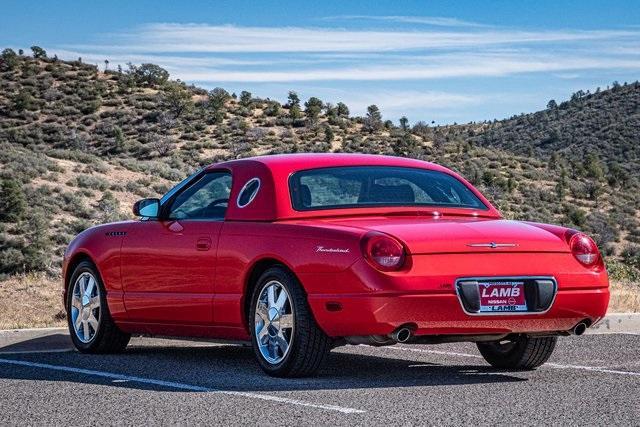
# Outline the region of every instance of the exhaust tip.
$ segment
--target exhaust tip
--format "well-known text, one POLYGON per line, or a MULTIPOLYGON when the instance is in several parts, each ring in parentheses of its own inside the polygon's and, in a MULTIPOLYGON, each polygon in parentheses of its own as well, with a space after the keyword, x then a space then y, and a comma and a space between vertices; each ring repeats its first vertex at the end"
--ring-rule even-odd
POLYGON ((391 338, 395 341, 399 343, 403 343, 408 341, 411 337, 412 332, 409 328, 403 327, 402 327, 391 334, 391 338))
POLYGON ((579 322, 572 330, 573 334, 577 336, 583 335, 585 332, 587 328, 587 324, 583 322, 579 322))

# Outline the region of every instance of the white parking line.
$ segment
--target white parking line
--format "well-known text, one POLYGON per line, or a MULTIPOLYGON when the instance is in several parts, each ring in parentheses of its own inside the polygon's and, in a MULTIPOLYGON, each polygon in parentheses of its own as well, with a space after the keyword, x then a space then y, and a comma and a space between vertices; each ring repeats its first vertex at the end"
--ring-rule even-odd
POLYGON ((32 362, 8 359, 0 359, 0 363, 5 364, 22 366, 68 372, 85 375, 107 378, 120 382, 128 381, 159 386, 181 390, 200 392, 207 392, 248 398, 319 409, 333 411, 348 414, 357 414, 366 412, 367 411, 352 408, 333 405, 321 404, 317 404, 300 400, 249 392, 231 391, 214 389, 210 388, 176 382, 152 379, 126 375, 108 372, 63 366, 32 362))
POLYGON ((483 356, 464 353, 452 352, 448 351, 428 350, 416 348, 411 348, 399 346, 389 346, 387 347, 380 347, 383 349, 388 349, 405 351, 412 352, 433 354, 455 356, 464 357, 479 358, 483 356))
POLYGON ((599 367, 595 367, 576 365, 564 365, 553 363, 546 363, 544 366, 561 369, 574 369, 592 371, 596 372, 613 374, 635 376, 640 376, 640 372, 636 372, 622 371, 610 369, 606 369, 599 367))
MULTIPOLYGON (((640 372, 621 371, 599 367, 595 367, 576 365, 565 365, 554 363, 547 363, 542 366, 560 369, 573 369, 584 370, 603 373, 633 376, 640 376, 640 372)), ((444 355, 473 358, 482 358, 482 356, 473 354, 454 352, 433 350, 429 350, 414 348, 410 348, 399 346, 390 346, 381 348, 388 349, 422 353, 444 355)))

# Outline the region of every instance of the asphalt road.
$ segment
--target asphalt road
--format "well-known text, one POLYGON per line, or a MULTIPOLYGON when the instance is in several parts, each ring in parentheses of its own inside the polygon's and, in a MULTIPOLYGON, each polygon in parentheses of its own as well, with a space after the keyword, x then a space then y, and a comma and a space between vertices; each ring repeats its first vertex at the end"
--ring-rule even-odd
POLYGON ((0 425, 29 424, 231 424, 309 425, 402 424, 456 425, 487 424, 639 425, 640 421, 640 335, 616 334, 561 338, 550 363, 534 372, 505 372, 489 368, 472 344, 454 344, 434 346, 344 347, 332 351, 328 365, 314 378, 288 380, 269 378, 256 366, 250 347, 142 338, 135 338, 125 354, 100 356, 82 355, 69 350, 67 336, 59 330, 0 333, 0 425))

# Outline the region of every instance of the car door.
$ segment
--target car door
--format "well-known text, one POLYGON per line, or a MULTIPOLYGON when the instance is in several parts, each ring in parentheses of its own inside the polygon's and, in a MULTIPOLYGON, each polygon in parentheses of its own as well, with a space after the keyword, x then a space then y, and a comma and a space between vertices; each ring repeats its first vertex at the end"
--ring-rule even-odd
POLYGON ((231 174, 226 171, 207 171, 199 174, 177 191, 168 193, 169 197, 161 201, 159 218, 143 220, 133 224, 123 242, 121 252, 121 267, 126 311, 130 321, 190 325, 202 325, 211 324, 213 320, 213 301, 217 246, 218 238, 224 219, 231 187, 231 174))

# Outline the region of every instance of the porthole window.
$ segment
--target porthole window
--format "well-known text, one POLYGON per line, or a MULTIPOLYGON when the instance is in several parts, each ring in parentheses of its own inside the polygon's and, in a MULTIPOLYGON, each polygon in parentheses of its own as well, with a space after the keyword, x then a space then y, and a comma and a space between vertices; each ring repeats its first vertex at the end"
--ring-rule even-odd
POLYGON ((250 204, 255 198, 260 188, 260 179, 256 177, 251 179, 244 185, 239 194, 237 200, 237 205, 239 208, 243 208, 250 204))

